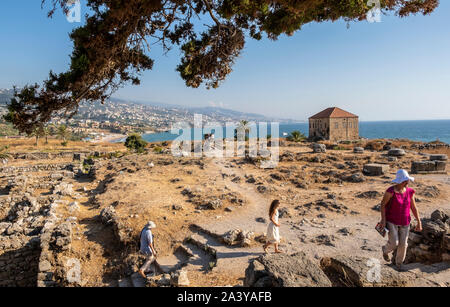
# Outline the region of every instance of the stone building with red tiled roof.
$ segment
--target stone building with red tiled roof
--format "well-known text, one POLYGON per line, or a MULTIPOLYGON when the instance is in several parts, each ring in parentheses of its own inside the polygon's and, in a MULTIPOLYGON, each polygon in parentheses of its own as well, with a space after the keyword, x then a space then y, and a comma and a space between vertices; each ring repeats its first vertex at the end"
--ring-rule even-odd
POLYGON ((332 107, 324 110, 309 118, 309 137, 312 139, 321 139, 335 141, 347 140, 350 141, 359 139, 359 117, 356 115, 336 107, 332 107))

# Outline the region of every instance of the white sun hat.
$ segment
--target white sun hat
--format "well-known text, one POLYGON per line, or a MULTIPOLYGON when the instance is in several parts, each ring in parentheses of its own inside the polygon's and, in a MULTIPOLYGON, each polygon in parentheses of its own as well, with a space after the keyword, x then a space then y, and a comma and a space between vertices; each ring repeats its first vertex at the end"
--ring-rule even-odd
POLYGON ((156 228, 156 224, 152 221, 149 221, 146 225, 146 227, 151 229, 156 228))
POLYGON ((400 184, 406 181, 410 181, 414 182, 414 177, 411 177, 406 170, 405 170, 402 169, 397 172, 396 177, 392 182, 398 184, 400 184))

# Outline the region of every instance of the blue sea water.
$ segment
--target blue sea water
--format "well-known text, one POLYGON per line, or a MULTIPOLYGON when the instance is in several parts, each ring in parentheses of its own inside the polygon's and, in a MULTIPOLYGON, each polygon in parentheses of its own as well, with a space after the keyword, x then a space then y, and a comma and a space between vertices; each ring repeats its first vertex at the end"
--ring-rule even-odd
MULTIPOLYGON (((418 141, 428 142, 438 140, 446 143, 450 143, 450 120, 423 120, 421 121, 389 121, 367 122, 360 122, 360 136, 369 139, 385 138, 392 139, 408 139, 418 141)), ((279 129, 279 133, 282 138, 284 133, 288 134, 296 130, 308 135, 308 123, 298 123, 296 124, 280 124, 279 129)), ((180 135, 165 132, 163 133, 146 134, 142 137, 149 142, 153 142, 172 141, 180 135)), ((202 131, 196 130, 199 136, 203 135, 202 131)), ((270 124, 267 133, 271 135, 270 124)), ((194 136, 194 130, 192 130, 190 135, 194 136)), ((224 133, 227 137, 233 137, 234 135, 227 135, 224 133)))

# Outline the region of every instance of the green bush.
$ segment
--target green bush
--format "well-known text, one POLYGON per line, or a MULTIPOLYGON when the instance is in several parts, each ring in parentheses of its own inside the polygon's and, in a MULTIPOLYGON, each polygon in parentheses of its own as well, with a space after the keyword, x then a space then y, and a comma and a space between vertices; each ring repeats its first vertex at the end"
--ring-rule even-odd
POLYGON ((107 156, 108 159, 115 158, 119 158, 123 156, 124 155, 123 153, 119 151, 115 151, 115 152, 108 153, 107 156))
POLYGON ((163 149, 162 147, 157 146, 154 148, 154 152, 157 153, 162 153, 163 149))
POLYGON ((11 155, 7 152, 9 148, 9 146, 2 146, 4 147, 0 148, 0 159, 8 159, 10 156, 11 155))
POLYGON ((347 148, 340 146, 335 146, 334 145, 333 150, 347 150, 347 148))
POLYGON ((131 134, 126 140, 125 145, 130 151, 134 151, 138 153, 143 153, 145 150, 146 145, 147 147, 147 142, 144 140, 143 140, 141 135, 137 134, 131 134))

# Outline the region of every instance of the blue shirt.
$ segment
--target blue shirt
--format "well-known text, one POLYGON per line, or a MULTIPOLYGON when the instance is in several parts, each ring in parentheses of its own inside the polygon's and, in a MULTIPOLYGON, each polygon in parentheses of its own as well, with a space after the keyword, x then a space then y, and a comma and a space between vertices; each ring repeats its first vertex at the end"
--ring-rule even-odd
POLYGON ((153 236, 151 231, 150 228, 145 227, 141 232, 140 243, 141 248, 140 249, 141 252, 146 255, 152 255, 152 251, 149 246, 149 245, 153 243, 153 236))

